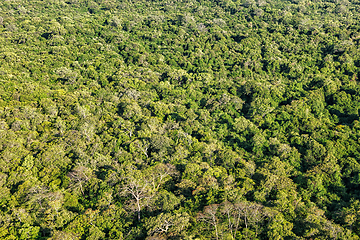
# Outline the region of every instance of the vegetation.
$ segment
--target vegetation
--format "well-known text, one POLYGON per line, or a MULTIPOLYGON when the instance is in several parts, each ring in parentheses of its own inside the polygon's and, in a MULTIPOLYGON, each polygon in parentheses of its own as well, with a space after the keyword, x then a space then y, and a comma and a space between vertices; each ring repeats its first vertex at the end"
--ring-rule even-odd
POLYGON ((214 0, 153 1, 141 0, 45 0, 4 0, 0 5, 0 239, 275 239, 360 239, 360 124, 359 120, 360 96, 359 74, 360 64, 360 0, 336 0, 214 0))

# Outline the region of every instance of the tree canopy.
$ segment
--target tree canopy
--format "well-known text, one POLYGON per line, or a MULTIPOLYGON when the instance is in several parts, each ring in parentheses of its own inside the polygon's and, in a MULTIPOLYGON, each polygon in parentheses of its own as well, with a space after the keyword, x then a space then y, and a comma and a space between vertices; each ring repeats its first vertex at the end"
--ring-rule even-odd
POLYGON ((360 239, 360 191, 360 124, 359 120, 360 96, 360 1, 356 0, 214 0, 149 1, 145 0, 46 0, 4 0, 0 5, 0 239, 284 239, 360 239))

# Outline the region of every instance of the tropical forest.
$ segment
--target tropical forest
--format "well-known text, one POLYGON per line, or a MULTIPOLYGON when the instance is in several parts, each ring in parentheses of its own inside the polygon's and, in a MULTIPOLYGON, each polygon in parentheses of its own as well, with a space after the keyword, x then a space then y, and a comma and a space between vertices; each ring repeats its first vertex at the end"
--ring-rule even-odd
POLYGON ((261 240, 360 239, 360 0, 0 0, 0 239, 71 240, 141 239, 152 240, 235 240, 242 239, 261 240))

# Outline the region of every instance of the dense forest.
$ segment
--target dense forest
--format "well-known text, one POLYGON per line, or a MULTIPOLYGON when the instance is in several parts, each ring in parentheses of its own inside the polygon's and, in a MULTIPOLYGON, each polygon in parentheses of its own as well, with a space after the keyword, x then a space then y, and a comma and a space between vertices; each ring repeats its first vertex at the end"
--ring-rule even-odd
POLYGON ((151 0, 0 0, 0 239, 92 239, 194 239, 360 239, 360 124, 359 119, 360 97, 360 0, 151 0))

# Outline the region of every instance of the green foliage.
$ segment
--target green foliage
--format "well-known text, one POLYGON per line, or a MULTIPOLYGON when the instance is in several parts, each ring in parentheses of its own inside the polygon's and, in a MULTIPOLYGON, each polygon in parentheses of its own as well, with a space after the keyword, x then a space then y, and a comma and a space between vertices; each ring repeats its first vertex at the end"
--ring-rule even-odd
POLYGON ((250 1, 129 1, 103 0, 35 1, 14 0, 0 2, 0 239, 360 239, 359 200, 360 170, 359 83, 359 1, 250 1))

